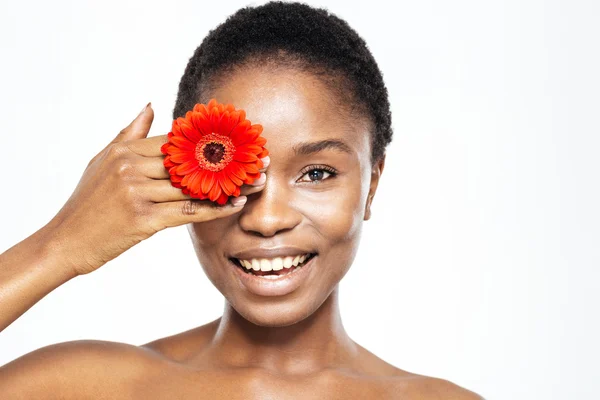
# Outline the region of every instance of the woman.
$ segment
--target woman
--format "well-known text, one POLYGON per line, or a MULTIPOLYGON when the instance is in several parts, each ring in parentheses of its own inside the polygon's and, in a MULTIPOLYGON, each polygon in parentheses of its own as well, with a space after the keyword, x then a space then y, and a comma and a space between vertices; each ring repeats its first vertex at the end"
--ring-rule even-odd
POLYGON ((445 380, 411 373, 388 364, 352 340, 342 326, 338 301, 338 284, 350 267, 358 248, 362 222, 370 218, 370 208, 384 167, 385 149, 393 137, 387 92, 380 71, 362 39, 344 21, 325 11, 299 3, 272 2, 259 7, 241 9, 208 35, 192 57, 181 80, 173 117, 181 117, 195 105, 213 98, 245 110, 252 120, 263 126, 269 152, 260 179, 242 187, 241 195, 224 206, 193 199, 171 184, 161 148, 168 136, 147 137, 154 116, 150 104, 91 161, 71 198, 47 225, 0 256, 0 330, 7 326, 48 293, 76 276, 91 273, 139 242, 168 227, 187 224, 194 248, 205 273, 226 299, 223 316, 203 326, 140 346, 100 341, 77 341, 48 346, 20 357, 0 368, 0 392, 3 398, 84 398, 329 399, 333 398, 482 399, 476 394, 445 380), (277 275, 264 271, 285 263, 277 275), (261 271, 244 267, 260 262, 261 271), (289 267, 292 259, 298 268, 289 267))

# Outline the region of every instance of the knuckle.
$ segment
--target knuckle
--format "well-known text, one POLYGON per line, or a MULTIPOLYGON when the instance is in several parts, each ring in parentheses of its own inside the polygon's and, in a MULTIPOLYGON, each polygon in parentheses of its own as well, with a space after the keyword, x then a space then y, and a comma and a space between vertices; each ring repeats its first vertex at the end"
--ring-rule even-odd
POLYGON ((107 155, 111 158, 116 158, 120 157, 123 153, 123 146, 119 143, 113 143, 108 146, 107 151, 107 155))
POLYGON ((119 161, 114 163, 115 174, 121 178, 125 178, 133 176, 135 173, 135 167, 133 163, 130 159, 122 158, 119 161))
POLYGON ((138 202, 132 207, 131 212, 131 218, 134 225, 140 229, 144 229, 144 227, 152 228, 151 209, 151 204, 145 204, 142 202, 138 202))
POLYGON ((182 215, 186 216, 195 215, 199 212, 201 205, 195 200, 189 199, 191 200, 184 201, 182 205, 181 211, 182 215))
MULTIPOLYGON (((128 184, 123 187, 124 196, 129 203, 135 203, 136 198, 137 200, 138 194, 136 189, 133 184, 128 184)), ((135 208, 133 213, 137 214, 139 210, 135 208)))

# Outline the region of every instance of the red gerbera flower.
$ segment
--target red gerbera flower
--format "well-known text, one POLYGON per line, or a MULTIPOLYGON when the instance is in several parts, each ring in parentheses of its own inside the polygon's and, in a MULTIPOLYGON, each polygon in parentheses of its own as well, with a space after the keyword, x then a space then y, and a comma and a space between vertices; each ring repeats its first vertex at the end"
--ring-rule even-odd
POLYGON ((230 196, 239 197, 242 184, 250 184, 260 177, 259 169, 263 168, 262 158, 268 155, 268 151, 264 146, 267 140, 259 135, 264 131, 261 124, 253 124, 247 120, 245 110, 237 109, 231 104, 220 104, 213 97, 207 105, 197 104, 185 114, 185 118, 179 117, 173 121, 172 131, 168 133, 168 142, 161 146, 161 152, 166 155, 163 162, 169 172, 171 183, 174 187, 181 188, 183 193, 199 199, 208 199, 221 205, 225 204, 230 196))

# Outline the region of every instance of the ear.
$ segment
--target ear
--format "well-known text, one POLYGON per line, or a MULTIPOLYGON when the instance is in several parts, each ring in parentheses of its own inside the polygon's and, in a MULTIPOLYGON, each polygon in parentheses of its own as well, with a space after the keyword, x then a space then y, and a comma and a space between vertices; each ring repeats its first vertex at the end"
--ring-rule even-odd
POLYGON ((384 168, 386 155, 385 152, 381 159, 375 165, 372 170, 369 191, 366 202, 364 216, 363 220, 369 220, 371 216, 371 206, 379 181, 379 180, 384 168))

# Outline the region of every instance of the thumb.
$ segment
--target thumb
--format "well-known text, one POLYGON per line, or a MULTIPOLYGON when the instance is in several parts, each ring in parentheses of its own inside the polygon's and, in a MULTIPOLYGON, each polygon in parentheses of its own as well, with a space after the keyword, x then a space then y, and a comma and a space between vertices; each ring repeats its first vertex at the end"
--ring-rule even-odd
POLYGON ((120 131, 118 135, 114 138, 111 144, 124 141, 136 139, 146 138, 148 134, 154 118, 154 112, 151 106, 151 102, 149 102, 129 125, 120 131))

